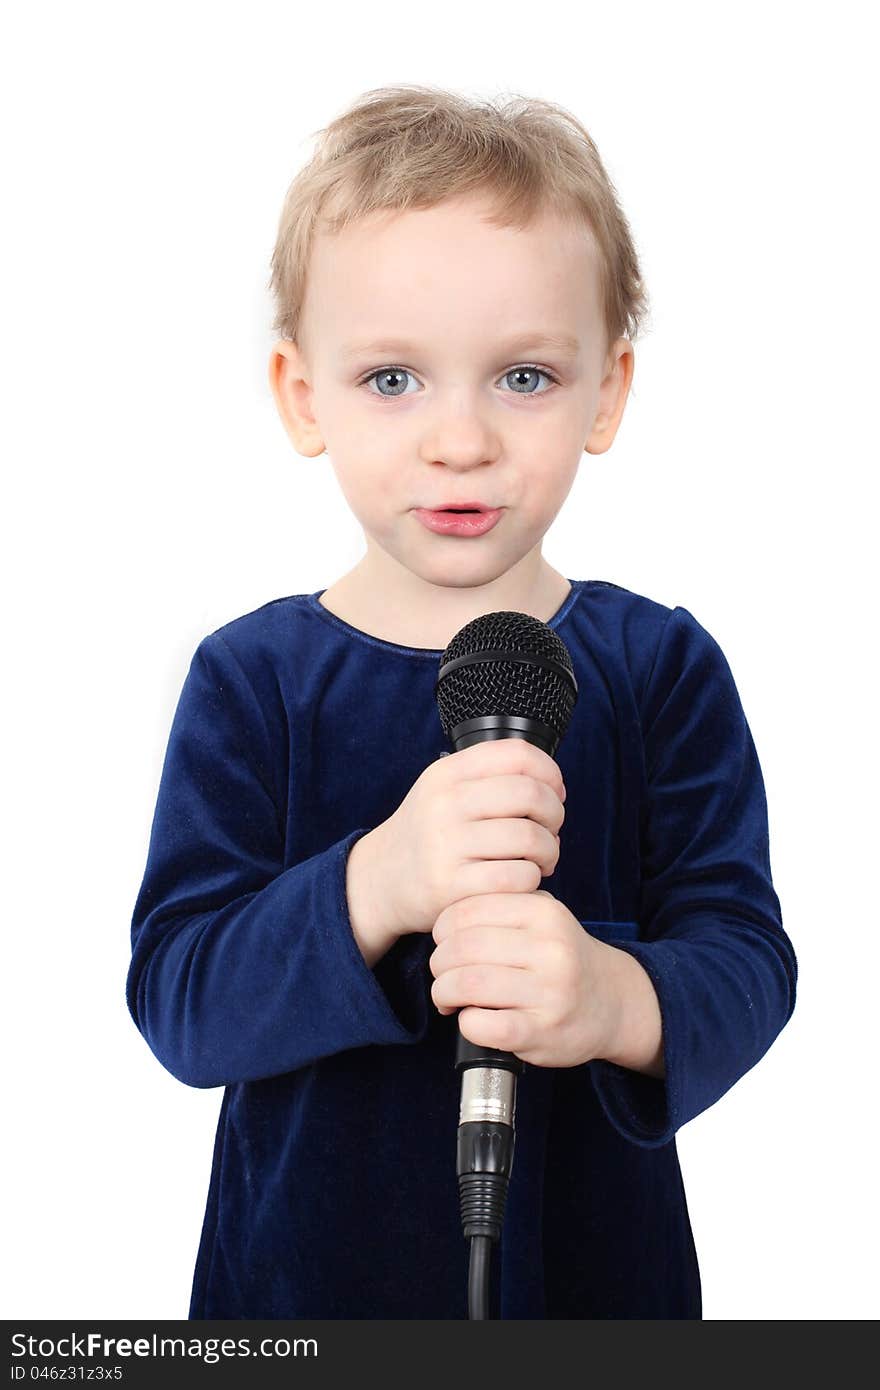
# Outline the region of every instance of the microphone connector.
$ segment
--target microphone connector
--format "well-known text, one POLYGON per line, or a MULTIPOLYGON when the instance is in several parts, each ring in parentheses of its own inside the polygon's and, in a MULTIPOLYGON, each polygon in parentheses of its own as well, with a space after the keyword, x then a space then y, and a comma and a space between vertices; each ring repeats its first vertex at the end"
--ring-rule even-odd
POLYGON ((474 1065, 463 1072, 460 1117, 457 1146, 457 1168, 463 1236, 484 1235, 496 1242, 500 1239, 509 1182, 513 1161, 516 1075, 507 1068, 474 1065))

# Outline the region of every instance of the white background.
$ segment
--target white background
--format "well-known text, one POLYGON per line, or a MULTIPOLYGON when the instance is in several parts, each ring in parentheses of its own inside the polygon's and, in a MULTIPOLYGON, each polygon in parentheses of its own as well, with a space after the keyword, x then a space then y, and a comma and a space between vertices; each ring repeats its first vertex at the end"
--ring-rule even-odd
POLYGON ((728 656, 760 756, 768 796, 773 877, 801 966, 798 1010, 764 1060, 678 1137, 709 1319, 862 1319, 876 1316, 876 1117, 875 663, 876 397, 877 252, 874 73, 864 4, 547 6, 513 3, 332 8, 270 3, 41 4, 6 18, 0 87, 4 133, 3 336, 5 827, 5 1317, 186 1318, 222 1091, 188 1089, 163 1070, 134 1026, 123 1000, 130 930, 171 718, 192 653, 205 633, 275 597, 325 588, 357 561, 363 538, 336 485, 329 460, 298 457, 282 430, 267 384, 271 307, 265 283, 283 195, 318 130, 365 90, 400 81, 440 85, 480 98, 515 92, 562 102, 591 130, 631 224, 653 306, 622 428, 610 453, 585 457, 574 489, 544 543, 546 558, 568 577, 603 578, 695 614, 728 656))

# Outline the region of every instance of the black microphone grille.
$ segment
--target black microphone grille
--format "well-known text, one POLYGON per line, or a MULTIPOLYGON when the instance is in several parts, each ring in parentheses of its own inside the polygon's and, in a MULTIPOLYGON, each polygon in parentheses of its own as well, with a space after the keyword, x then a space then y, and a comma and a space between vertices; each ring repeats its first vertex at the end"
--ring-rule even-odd
POLYGON ((466 721, 497 715, 542 721, 560 740, 568 726, 577 696, 577 684, 569 651, 556 632, 539 619, 517 611, 501 611, 484 614, 463 626, 453 637, 443 653, 434 692, 446 737, 466 721))

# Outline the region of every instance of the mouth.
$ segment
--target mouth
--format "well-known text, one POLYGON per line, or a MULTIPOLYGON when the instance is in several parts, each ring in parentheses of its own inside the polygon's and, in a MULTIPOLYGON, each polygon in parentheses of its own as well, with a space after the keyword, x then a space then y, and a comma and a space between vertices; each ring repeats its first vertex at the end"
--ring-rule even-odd
POLYGON ((493 529, 502 516, 504 508, 491 508, 477 502, 469 504, 450 504, 441 508, 414 508, 416 518, 429 530, 441 535, 453 537, 478 537, 493 529))

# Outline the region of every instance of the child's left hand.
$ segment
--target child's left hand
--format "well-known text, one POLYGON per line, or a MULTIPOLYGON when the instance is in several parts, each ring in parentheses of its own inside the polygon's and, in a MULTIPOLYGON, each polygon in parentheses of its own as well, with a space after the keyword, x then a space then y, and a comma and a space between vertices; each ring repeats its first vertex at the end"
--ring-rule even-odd
POLYGON ((441 1015, 458 1010, 461 1035, 476 1043, 514 1053, 526 1062, 543 1067, 571 1067, 605 1055, 616 1032, 620 1007, 608 954, 613 949, 590 935, 566 907, 544 889, 526 893, 500 893, 476 895, 453 902, 437 918, 432 933, 437 946, 428 961, 435 979, 430 994, 441 1015))

